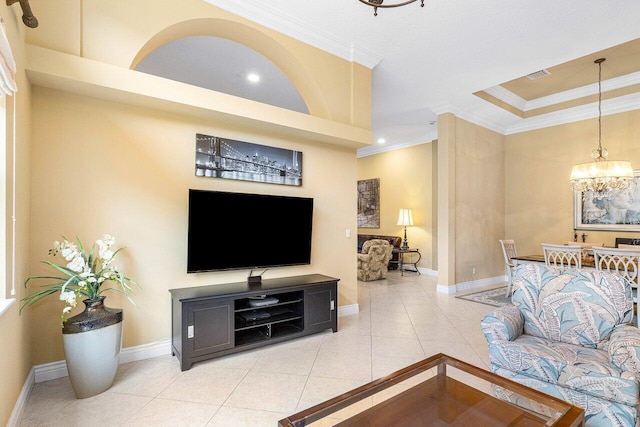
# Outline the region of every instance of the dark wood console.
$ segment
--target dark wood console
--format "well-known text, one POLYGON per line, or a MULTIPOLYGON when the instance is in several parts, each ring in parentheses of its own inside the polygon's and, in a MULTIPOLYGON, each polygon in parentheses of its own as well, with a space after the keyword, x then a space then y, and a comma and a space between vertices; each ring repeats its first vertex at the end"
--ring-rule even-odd
POLYGON ((190 369, 193 363, 233 353, 315 333, 330 329, 337 333, 337 283, 339 279, 317 274, 264 280, 256 285, 245 282, 175 289, 170 290, 172 298, 172 352, 180 361, 182 371, 190 369))

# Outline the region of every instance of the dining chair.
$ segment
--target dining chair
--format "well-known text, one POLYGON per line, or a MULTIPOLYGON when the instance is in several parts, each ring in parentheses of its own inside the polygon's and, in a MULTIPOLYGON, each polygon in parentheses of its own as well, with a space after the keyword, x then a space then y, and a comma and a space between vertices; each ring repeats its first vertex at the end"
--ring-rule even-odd
POLYGON ((545 265, 557 267, 582 268, 582 248, 578 245, 547 244, 543 242, 542 247, 545 261, 545 265))
POLYGON ((637 315, 637 292, 639 279, 640 257, 640 247, 636 246, 636 248, 615 248, 593 247, 595 265, 596 269, 617 273, 626 279, 631 283, 632 289, 634 309, 634 324, 638 326, 637 315))
POLYGON ((506 270, 507 282, 507 288, 506 297, 509 298, 511 294, 512 289, 512 285, 513 269, 516 263, 514 262, 513 258, 517 256, 517 252, 516 247, 514 240, 504 239, 506 240, 499 240, 502 250, 504 258, 506 270))

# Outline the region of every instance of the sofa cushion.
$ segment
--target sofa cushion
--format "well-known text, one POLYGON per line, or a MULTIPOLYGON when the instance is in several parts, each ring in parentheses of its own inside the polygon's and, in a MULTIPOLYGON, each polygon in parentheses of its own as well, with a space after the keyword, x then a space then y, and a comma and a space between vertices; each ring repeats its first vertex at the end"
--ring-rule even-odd
POLYGON ((631 289, 618 274, 601 271, 593 271, 570 269, 560 269, 552 267, 524 264, 516 267, 513 280, 514 290, 512 301, 524 316, 524 333, 549 340, 595 348, 608 339, 616 324, 631 322, 632 314, 631 289))
POLYGON ((492 367, 496 368, 500 367, 548 383, 605 399, 632 406, 638 405, 640 389, 638 380, 632 372, 624 371, 610 364, 608 352, 602 350, 553 341, 538 337, 523 335, 512 341, 495 342, 490 346, 489 355, 492 367))

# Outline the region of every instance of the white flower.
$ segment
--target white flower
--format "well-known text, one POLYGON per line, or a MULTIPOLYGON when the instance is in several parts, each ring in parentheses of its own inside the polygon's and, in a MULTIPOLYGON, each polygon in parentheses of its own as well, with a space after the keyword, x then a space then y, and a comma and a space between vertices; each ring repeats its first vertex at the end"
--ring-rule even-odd
POLYGON ((75 292, 71 291, 64 291, 66 292, 61 292, 60 296, 60 300, 65 301, 68 305, 73 306, 77 305, 76 304, 76 296, 75 292))
POLYGON ((63 310, 63 315, 71 311, 72 307, 70 306, 66 306, 63 310))
POLYGON ((101 240, 108 246, 112 246, 115 242, 115 238, 108 234, 104 234, 101 240))
POLYGON ((112 259, 114 255, 113 251, 110 250, 110 246, 114 244, 115 240, 111 235, 106 234, 101 237, 103 238, 95 241, 97 245, 99 250, 99 257, 103 260, 103 264, 108 264, 112 259))
POLYGON ((83 257, 79 255, 78 255, 69 263, 67 264, 67 268, 68 268, 73 271, 79 273, 84 271, 85 269, 85 261, 83 257))
POLYGON ((66 247, 62 249, 61 254, 67 261, 70 261, 75 258, 78 254, 78 252, 72 248, 68 247, 66 247))
POLYGON ((100 258, 104 259, 103 260, 103 264, 107 264, 112 261, 114 253, 113 251, 106 249, 100 249, 99 254, 100 258))

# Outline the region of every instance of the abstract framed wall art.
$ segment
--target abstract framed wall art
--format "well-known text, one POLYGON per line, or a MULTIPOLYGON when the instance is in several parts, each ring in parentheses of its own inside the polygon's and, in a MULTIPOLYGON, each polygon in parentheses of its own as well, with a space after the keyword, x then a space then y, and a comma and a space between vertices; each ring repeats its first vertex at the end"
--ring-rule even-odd
POLYGON ((201 134, 196 134, 195 165, 195 175, 201 177, 219 178, 298 186, 302 186, 302 152, 266 146, 258 144, 201 134))
POLYGON ((611 231, 640 231, 640 170, 635 170, 633 179, 629 188, 624 190, 614 190, 604 193, 600 193, 588 191, 584 192, 574 191, 574 228, 611 231))
POLYGON ((379 177, 374 179, 360 180, 357 183, 357 223, 359 228, 380 228, 380 181, 379 177))

